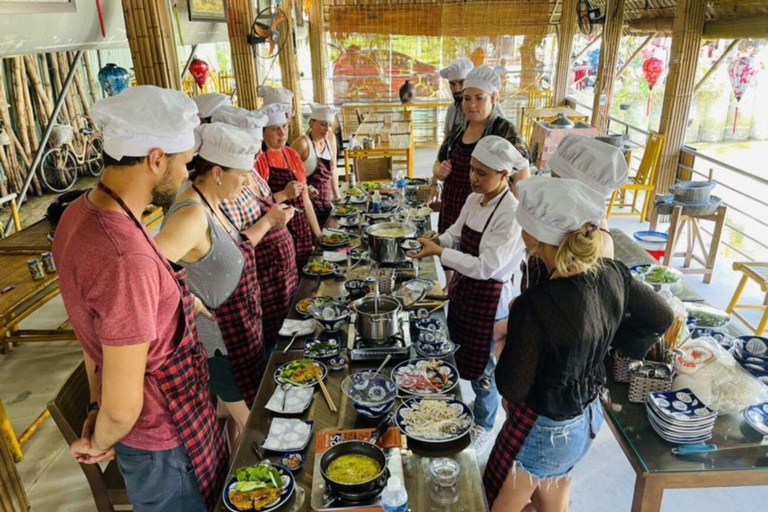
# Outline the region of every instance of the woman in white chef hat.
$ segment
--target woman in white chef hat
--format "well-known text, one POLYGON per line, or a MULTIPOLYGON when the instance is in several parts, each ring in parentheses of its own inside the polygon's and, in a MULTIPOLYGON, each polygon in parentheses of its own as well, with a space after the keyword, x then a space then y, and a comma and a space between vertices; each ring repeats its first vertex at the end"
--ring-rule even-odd
MULTIPOLYGON (((627 182, 628 168, 624 155, 618 148, 593 138, 579 135, 568 135, 561 142, 556 152, 549 162, 553 177, 574 179, 584 184, 596 194, 595 201, 605 203, 615 190, 627 182)), ((534 286, 548 277, 543 270, 543 262, 537 258, 530 256, 524 263, 521 269, 522 273, 521 291, 534 286)), ((614 254, 613 240, 608 227, 607 221, 603 219, 599 227, 602 233, 601 257, 613 258, 614 254)))
POLYGON ((333 130, 338 108, 314 103, 310 105, 311 111, 308 131, 292 142, 291 147, 296 150, 304 162, 305 171, 310 195, 320 227, 324 225, 330 214, 332 207, 332 202, 340 198, 338 177, 336 171, 336 160, 337 156, 336 139, 333 130))
MULTIPOLYGON (((229 416, 228 429, 233 446, 243 429, 264 370, 266 358, 263 336, 260 291, 254 247, 263 236, 258 225, 240 233, 219 208, 223 200, 236 198, 244 187, 259 146, 256 140, 240 129, 221 123, 209 123, 196 128, 198 153, 190 174, 191 186, 178 196, 166 214, 160 231, 155 240, 163 253, 169 260, 186 268, 190 288, 214 315, 197 317, 197 333, 206 348, 211 379, 209 384, 223 404, 229 416)), ((272 215, 266 218, 267 224, 279 222, 272 215)))
POLYGON ((232 104, 229 96, 218 93, 208 93, 192 97, 192 99, 198 107, 198 115, 203 123, 209 123, 214 112, 221 107, 231 106, 232 104))
POLYGON ((462 125, 466 119, 461 105, 463 95, 464 81, 469 73, 474 67, 473 63, 468 58, 459 58, 450 65, 440 70, 440 76, 448 81, 450 90, 455 102, 447 108, 444 129, 444 138, 448 137, 455 127, 462 125))
POLYGON ((461 377, 470 381, 476 396, 474 407, 475 425, 472 433, 478 449, 487 441, 495 419, 499 398, 493 379, 496 360, 493 345, 494 326, 497 321, 506 317, 513 292, 511 279, 525 252, 520 228, 514 217, 518 202, 509 189, 509 179, 527 166, 527 161, 505 138, 491 135, 478 140, 471 155, 469 180, 472 193, 468 196, 456 222, 437 238, 432 231, 422 238, 423 249, 413 257, 438 256, 442 264, 454 270, 448 293, 450 304, 447 321, 452 340, 461 346, 456 355, 457 366, 461 377))
MULTIPOLYGON (((472 152, 480 139, 489 135, 500 136, 513 144, 520 154, 527 158, 528 154, 512 123, 498 114, 496 107, 500 85, 500 77, 487 66, 480 66, 471 70, 465 79, 462 100, 462 106, 466 119, 462 126, 458 127, 444 140, 433 167, 433 176, 429 202, 439 194, 438 182, 443 181, 438 229, 438 233, 443 233, 456 222, 467 198, 472 191, 469 179, 470 175, 470 163, 472 152)), ((530 173, 527 167, 514 174, 515 181, 527 178, 530 173)), ((446 275, 450 283, 450 269, 446 275)))
POLYGON ((632 358, 640 359, 673 322, 673 312, 664 299, 648 287, 632 278, 626 265, 600 256, 603 233, 598 229, 606 210, 590 188, 577 180, 536 177, 519 183, 519 204, 516 214, 526 248, 544 261, 550 280, 526 291, 515 300, 509 311, 509 331, 499 345, 501 352, 495 375, 508 415, 491 453, 484 476, 486 495, 493 512, 518 512, 526 508, 535 491, 537 510, 566 510, 568 506, 571 470, 587 453, 602 423, 603 413, 597 394, 605 381, 604 357, 611 346, 632 358))

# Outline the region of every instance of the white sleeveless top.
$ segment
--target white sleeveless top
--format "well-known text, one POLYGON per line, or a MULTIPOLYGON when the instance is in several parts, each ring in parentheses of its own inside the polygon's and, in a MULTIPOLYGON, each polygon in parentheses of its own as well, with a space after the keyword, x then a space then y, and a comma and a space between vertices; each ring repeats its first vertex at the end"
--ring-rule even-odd
MULTIPOLYGON (((317 162, 318 156, 316 153, 315 147, 313 142, 308 134, 302 135, 307 141, 309 148, 308 158, 303 161, 306 175, 307 177, 314 173, 317 167, 317 162)), ((326 146, 322 153, 318 157, 331 160, 333 159, 330 146, 326 139, 326 146)))

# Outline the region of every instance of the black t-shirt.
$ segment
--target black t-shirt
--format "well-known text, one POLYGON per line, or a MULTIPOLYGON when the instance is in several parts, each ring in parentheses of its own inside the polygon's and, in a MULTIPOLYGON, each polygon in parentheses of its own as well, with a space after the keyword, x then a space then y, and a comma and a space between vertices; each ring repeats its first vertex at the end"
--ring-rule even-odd
POLYGON ((647 286, 633 279, 624 264, 602 258, 596 271, 567 278, 550 279, 530 288, 515 301, 510 310, 507 340, 496 369, 496 380, 500 393, 511 403, 525 402, 538 414, 556 420, 569 419, 581 414, 587 404, 594 400, 605 381, 604 357, 611 346, 630 357, 642 358, 653 344, 672 324, 674 315, 666 301, 647 286))

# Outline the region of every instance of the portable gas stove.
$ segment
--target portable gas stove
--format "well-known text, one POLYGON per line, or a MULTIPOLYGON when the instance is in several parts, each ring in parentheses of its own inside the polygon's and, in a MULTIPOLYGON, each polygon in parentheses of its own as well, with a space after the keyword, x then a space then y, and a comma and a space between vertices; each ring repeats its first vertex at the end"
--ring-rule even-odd
POLYGON ((352 361, 383 360, 389 355, 394 359, 404 359, 410 356, 411 339, 408 312, 401 312, 399 317, 400 319, 400 333, 382 342, 373 342, 365 340, 362 336, 357 333, 354 323, 354 319, 350 322, 348 330, 348 354, 352 361))
POLYGON ((418 277, 418 267, 411 261, 405 260, 407 261, 389 262, 383 262, 375 263, 372 268, 381 270, 386 269, 391 269, 396 280, 399 281, 409 280, 418 277))

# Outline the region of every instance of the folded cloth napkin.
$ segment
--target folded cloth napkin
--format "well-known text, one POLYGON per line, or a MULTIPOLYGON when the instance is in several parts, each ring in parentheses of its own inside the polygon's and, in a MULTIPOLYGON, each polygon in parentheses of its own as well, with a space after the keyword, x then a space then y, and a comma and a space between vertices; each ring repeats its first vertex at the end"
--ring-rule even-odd
POLYGON ((266 405, 267 409, 277 413, 292 414, 302 413, 309 405, 313 399, 314 387, 290 387, 287 392, 287 397, 285 397, 285 409, 281 408, 283 404, 283 398, 286 392, 281 387, 277 387, 271 398, 266 405))
POLYGON ((312 424, 298 419, 273 418, 270 428, 269 433, 262 446, 266 449, 276 451, 288 451, 301 450, 308 444, 311 434, 312 424))
POLYGON ((314 320, 312 319, 305 320, 285 319, 279 332, 280 336, 292 337, 296 332, 298 336, 305 336, 314 333, 315 327, 314 320))

